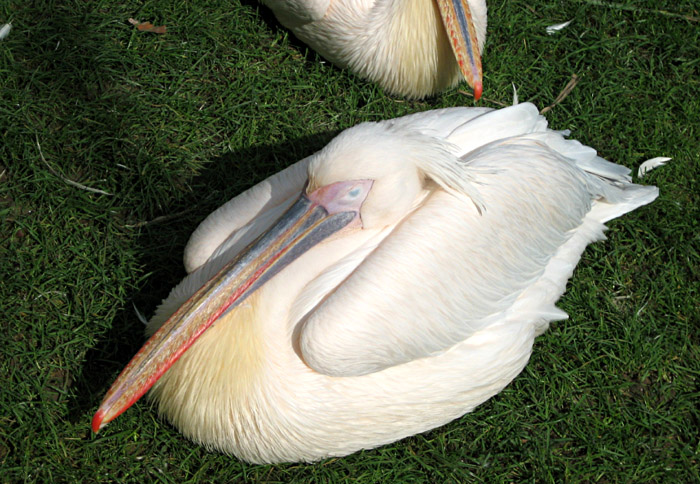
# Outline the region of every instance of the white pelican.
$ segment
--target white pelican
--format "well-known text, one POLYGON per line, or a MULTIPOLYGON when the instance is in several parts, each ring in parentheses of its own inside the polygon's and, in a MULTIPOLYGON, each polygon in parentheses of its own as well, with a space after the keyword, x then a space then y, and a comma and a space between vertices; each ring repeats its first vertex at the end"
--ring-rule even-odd
POLYGON ((501 109, 455 108, 432 111, 377 123, 363 123, 340 134, 326 147, 246 191, 213 212, 193 233, 185 252, 186 277, 156 311, 147 332, 154 333, 113 384, 92 421, 96 432, 126 409, 156 382, 151 393, 161 412, 190 439, 253 462, 312 461, 377 446, 445 424, 471 410, 504 388, 527 364, 534 338, 547 328, 549 321, 568 317, 554 306, 586 245, 603 238, 604 222, 655 200, 657 188, 631 184, 628 169, 601 159, 593 149, 551 130, 531 103, 501 109))
POLYGON ((475 100, 480 98, 482 91, 481 54, 486 36, 487 10, 485 0, 261 0, 273 11, 280 22, 292 31, 296 36, 333 63, 343 68, 347 67, 360 76, 376 82, 391 93, 414 98, 421 98, 455 85, 464 77, 473 89, 475 100))

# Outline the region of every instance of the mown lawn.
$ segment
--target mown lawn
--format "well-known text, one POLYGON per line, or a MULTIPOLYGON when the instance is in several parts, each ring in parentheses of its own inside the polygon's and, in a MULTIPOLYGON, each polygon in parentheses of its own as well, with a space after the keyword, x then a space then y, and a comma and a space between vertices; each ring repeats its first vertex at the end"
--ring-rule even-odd
POLYGON ((148 316, 184 273, 180 259, 187 237, 199 221, 225 200, 322 146, 338 132, 361 121, 382 119, 434 108, 475 104, 465 86, 419 103, 388 97, 377 87, 329 65, 297 41, 254 1, 10 1, 0 4, 0 25, 11 20, 14 28, 0 48, 0 482, 461 482, 698 482, 700 270, 700 14, 697 2, 658 0, 491 1, 482 107, 510 104, 514 82, 522 99, 549 106, 575 74, 579 84, 546 115, 554 129, 571 129, 574 137, 597 148, 602 156, 634 169, 651 156, 670 156, 674 160, 641 181, 661 188, 659 200, 609 224, 608 240, 588 248, 559 306, 571 315, 537 340, 529 366, 509 387, 474 412, 442 428, 388 446, 314 464, 250 465, 193 445, 158 417, 145 399, 96 436, 89 429, 90 420, 108 386, 142 342, 142 327, 134 308, 148 316), (138 32, 128 21, 130 17, 168 27, 165 35, 138 32), (546 35, 545 26, 573 19, 571 26, 554 35, 546 35))

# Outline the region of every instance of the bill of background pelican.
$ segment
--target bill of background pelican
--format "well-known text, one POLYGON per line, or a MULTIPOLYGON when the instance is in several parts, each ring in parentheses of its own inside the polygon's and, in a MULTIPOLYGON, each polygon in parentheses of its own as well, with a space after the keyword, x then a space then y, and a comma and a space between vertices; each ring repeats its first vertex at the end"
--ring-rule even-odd
POLYGON ((474 97, 477 101, 482 96, 482 76, 481 55, 478 44, 476 30, 473 22, 470 8, 466 0, 436 0, 440 11, 444 26, 457 62, 466 81, 474 89, 474 97))
POLYGON ((122 372, 107 393, 93 419, 92 428, 95 433, 127 409, 149 390, 153 385, 197 339, 222 316, 246 299, 251 294, 295 259, 326 238, 343 230, 361 225, 360 209, 372 186, 372 180, 353 180, 333 183, 319 188, 308 194, 302 194, 272 227, 211 279, 177 310, 143 346, 122 372))

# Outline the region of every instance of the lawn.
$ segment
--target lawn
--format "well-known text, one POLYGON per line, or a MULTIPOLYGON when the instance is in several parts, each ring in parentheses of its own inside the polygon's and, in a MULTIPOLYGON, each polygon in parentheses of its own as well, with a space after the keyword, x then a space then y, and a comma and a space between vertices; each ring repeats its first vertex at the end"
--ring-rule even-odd
POLYGON ((529 366, 501 394, 451 424, 391 445, 313 464, 250 465, 196 446, 159 418, 145 398, 96 436, 89 429, 91 418, 108 386, 143 342, 138 311, 148 316, 184 273, 180 257, 190 232, 213 208, 278 170, 323 147, 336 133, 361 121, 378 120, 439 107, 475 105, 466 85, 421 102, 388 97, 381 89, 330 65, 294 38, 254 1, 8 1, 0 3, 0 24, 11 21, 14 28, 0 47, 0 482, 433 482, 699 482, 700 374, 700 10, 697 1, 644 0, 490 1, 483 99, 476 105, 497 107, 511 103, 514 83, 520 98, 548 107, 575 75, 579 83, 545 115, 554 129, 567 129, 606 158, 636 170, 642 161, 660 155, 674 159, 639 182, 659 186, 661 196, 653 203, 609 224, 608 240, 588 247, 559 305, 570 315, 537 340, 529 366), (128 18, 167 26, 167 34, 138 32, 128 18), (565 30, 547 36, 545 26, 573 19, 565 30))

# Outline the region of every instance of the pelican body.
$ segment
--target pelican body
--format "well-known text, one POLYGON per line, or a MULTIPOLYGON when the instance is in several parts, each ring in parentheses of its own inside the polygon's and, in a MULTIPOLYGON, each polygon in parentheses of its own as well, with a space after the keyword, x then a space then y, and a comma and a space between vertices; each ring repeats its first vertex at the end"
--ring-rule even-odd
POLYGON ((360 76, 374 81, 391 93, 413 98, 422 98, 455 85, 464 78, 473 89, 475 98, 479 100, 482 90, 482 75, 481 58, 486 34, 487 12, 485 0, 262 0, 275 14, 279 21, 303 41, 327 59, 341 67, 348 68, 360 76))
POLYGON ((466 413, 504 388, 527 364, 535 337, 566 314, 554 306, 586 245, 603 237, 604 222, 655 200, 658 189, 631 183, 628 169, 601 159, 594 150, 551 130, 533 105, 525 103, 503 109, 455 108, 431 111, 377 123, 364 123, 343 132, 322 149, 235 197, 206 218, 193 234, 184 252, 187 275, 157 310, 148 327, 149 340, 113 384, 92 422, 96 432, 150 389, 160 412, 188 438, 251 462, 312 461, 381 445, 440 426, 466 413))

